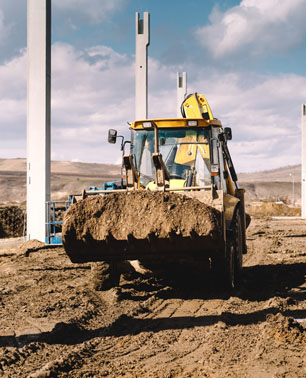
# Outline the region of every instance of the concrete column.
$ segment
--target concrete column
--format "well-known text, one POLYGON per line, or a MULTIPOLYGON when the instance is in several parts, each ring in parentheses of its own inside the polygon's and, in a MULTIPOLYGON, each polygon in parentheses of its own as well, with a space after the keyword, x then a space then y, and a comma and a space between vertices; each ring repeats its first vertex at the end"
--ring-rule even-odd
POLYGON ((147 48, 150 43, 150 36, 149 13, 144 11, 144 18, 140 19, 138 11, 136 13, 136 116, 136 120, 147 119, 148 115, 148 78, 147 63, 148 59, 147 48))
POLYGON ((302 159, 301 172, 302 178, 301 176, 302 189, 301 187, 302 195, 301 203, 302 209, 302 218, 306 218, 306 106, 304 103, 302 106, 302 131, 301 129, 302 135, 302 159))
POLYGON ((182 77, 179 71, 177 74, 177 117, 180 118, 182 117, 181 109, 181 105, 185 98, 187 94, 187 73, 185 72, 183 72, 182 77))
POLYGON ((27 239, 37 239, 45 243, 46 229, 46 207, 45 202, 50 199, 50 109, 51 87, 51 0, 27 0, 27 36, 28 40, 27 45, 27 68, 28 72, 27 97, 27 239))

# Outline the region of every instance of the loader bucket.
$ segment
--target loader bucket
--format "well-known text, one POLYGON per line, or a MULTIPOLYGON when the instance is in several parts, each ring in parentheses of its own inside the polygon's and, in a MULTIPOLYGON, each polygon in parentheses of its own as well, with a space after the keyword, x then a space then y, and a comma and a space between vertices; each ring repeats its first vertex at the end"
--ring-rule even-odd
POLYGON ((94 196, 86 198, 72 205, 65 215, 62 232, 63 245, 67 254, 72 262, 77 263, 101 261, 113 261, 141 259, 156 260, 182 255, 187 256, 189 255, 200 259, 224 251, 224 242, 221 213, 217 210, 197 200, 180 194, 169 192, 152 192, 145 190, 115 193, 102 196, 94 196))

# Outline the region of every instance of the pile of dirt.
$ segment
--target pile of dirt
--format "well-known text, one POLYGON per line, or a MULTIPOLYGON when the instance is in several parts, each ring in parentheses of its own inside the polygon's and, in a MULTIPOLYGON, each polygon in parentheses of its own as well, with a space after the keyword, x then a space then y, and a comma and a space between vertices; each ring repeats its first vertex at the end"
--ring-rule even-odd
POLYGON ((288 343, 292 344, 293 343, 304 343, 306 346, 306 329, 300 324, 291 317, 287 317, 279 313, 275 315, 269 315, 267 318, 267 322, 268 332, 274 339, 278 344, 288 343))
POLYGON ((17 250, 16 248, 16 253, 19 254, 23 254, 27 256, 29 256, 30 253, 33 252, 40 250, 45 247, 45 243, 42 242, 36 239, 32 239, 25 242, 18 246, 17 250))
POLYGON ((0 208, 0 238, 4 238, 17 237, 23 236, 24 232, 25 211, 19 206, 15 205, 2 205, 0 208))
POLYGON ((175 254, 179 252, 190 252, 192 246, 192 252, 202 252, 204 248, 208 251, 221 249, 222 239, 221 213, 196 199, 189 198, 180 194, 172 193, 141 191, 131 192, 114 193, 106 196, 98 196, 90 197, 78 202, 69 208, 64 219, 62 236, 65 249, 72 262, 85 262, 92 261, 138 259, 142 257, 158 257, 160 253, 175 254))
POLYGON ((258 206, 249 206, 247 209, 249 215, 254 216, 260 217, 263 216, 300 216, 301 214, 301 209, 299 208, 291 208, 285 205, 286 204, 271 202, 263 202, 262 205, 258 206))

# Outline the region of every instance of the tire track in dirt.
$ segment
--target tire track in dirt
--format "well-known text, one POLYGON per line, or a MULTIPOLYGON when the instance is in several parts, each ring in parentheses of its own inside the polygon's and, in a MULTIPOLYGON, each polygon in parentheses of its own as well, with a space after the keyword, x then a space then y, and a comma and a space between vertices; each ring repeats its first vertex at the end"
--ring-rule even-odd
MULTIPOLYGON (((101 350, 95 356, 95 360, 99 355, 99 360, 104 361, 108 358, 107 365, 109 370, 104 371, 106 376, 110 370, 112 376, 121 376, 122 372, 122 366, 128 367, 133 371, 136 367, 140 374, 147 374, 147 367, 150 366, 151 372, 153 374, 154 369, 159 369, 160 365, 171 364, 179 361, 183 361, 189 355, 195 354, 200 349, 203 342, 203 338, 198 336, 200 330, 196 329, 195 334, 190 326, 186 325, 186 318, 194 319, 202 313, 204 307, 207 307, 205 299, 197 299, 185 300, 168 298, 166 299, 149 300, 148 313, 138 316, 138 319, 145 320, 142 324, 141 333, 138 328, 129 327, 129 335, 113 340, 116 344, 116 351, 114 355, 112 347, 111 355, 101 350), (177 325, 169 328, 163 329, 163 322, 175 321, 178 319, 177 325), (150 326, 148 327, 146 321, 156 320, 152 332, 150 326), (186 348, 186 342, 193 344, 186 348), (159 331, 158 320, 162 325, 159 331), (131 345, 136 345, 136 348, 132 348, 131 345), (138 333, 134 336, 135 331, 138 333)), ((213 311, 219 306, 215 305, 213 311)), ((72 374, 79 374, 76 371, 72 374)), ((189 296, 185 291, 185 296, 189 296)))
POLYGON ((241 288, 229 294, 207 281, 197 281, 193 273, 180 275, 178 282, 169 277, 133 278, 129 281, 122 281, 121 286, 105 292, 96 292, 90 289, 90 278, 86 269, 75 267, 65 260, 62 250, 37 250, 26 257, 22 255, 16 258, 10 253, 1 257, 0 264, 4 269, 0 278, 0 308, 2 312, 1 328, 8 329, 7 336, 0 332, 0 376, 7 377, 47 376, 68 377, 194 377, 265 377, 280 376, 288 378, 305 376, 306 346, 304 342, 306 311, 306 290, 305 225, 305 221, 255 220, 248 233, 249 254, 244 257, 244 269, 241 288), (15 337, 16 327, 25 326, 27 319, 33 319, 33 325, 42 319, 54 321, 55 326, 47 331, 15 337), (299 319, 300 323, 289 319, 289 315, 299 319))
MULTIPOLYGON (((190 355, 200 347, 201 342, 196 343, 196 346, 190 347, 187 351, 184 345, 185 341, 193 338, 189 329, 184 329, 184 325, 182 324, 180 329, 178 329, 175 342, 171 344, 167 350, 164 350, 155 355, 153 360, 151 356, 150 364, 155 362, 167 364, 180 360, 186 356, 190 355)), ((176 309, 169 317, 174 319, 177 318, 188 316, 196 317, 201 311, 205 304, 200 300, 195 300, 187 301, 186 300, 178 305, 176 309)), ((167 318, 167 314, 161 314, 166 318, 167 318)))
MULTIPOLYGON (((110 340, 110 336, 106 336, 103 338, 107 343, 107 348, 98 348, 92 359, 104 360, 108 358, 112 360, 112 365, 116 360, 120 366, 125 359, 125 357, 129 360, 138 359, 140 355, 141 357, 147 356, 147 358, 154 357, 157 353, 152 345, 158 345, 158 340, 159 336, 144 328, 139 333, 139 326, 136 326, 137 329, 129 328, 129 335, 123 336, 118 336, 116 339, 112 339, 113 343, 109 344, 110 340), (131 335, 136 332, 133 342, 131 342, 131 335)), ((173 317, 178 311, 185 314, 186 312, 183 307, 189 307, 184 300, 171 300, 159 299, 152 297, 147 301, 148 307, 145 313, 137 316, 140 319, 163 319, 173 317)), ((107 333, 116 334, 124 324, 126 317, 122 316, 113 323, 107 333)), ((169 338, 168 343, 169 345, 175 341, 177 341, 183 330, 179 329, 176 336, 171 332, 167 331, 169 334, 169 338)), ((71 371, 72 377, 79 373, 79 367, 77 371, 71 371)), ((146 302, 140 307, 146 306, 146 302)), ((137 314, 138 310, 132 311, 137 314)), ((163 346, 162 348, 163 352, 165 349, 163 346)), ((114 371, 114 366, 111 370, 114 371)), ((163 343, 165 340, 163 337, 163 343)), ((103 346, 104 342, 101 343, 103 346)))

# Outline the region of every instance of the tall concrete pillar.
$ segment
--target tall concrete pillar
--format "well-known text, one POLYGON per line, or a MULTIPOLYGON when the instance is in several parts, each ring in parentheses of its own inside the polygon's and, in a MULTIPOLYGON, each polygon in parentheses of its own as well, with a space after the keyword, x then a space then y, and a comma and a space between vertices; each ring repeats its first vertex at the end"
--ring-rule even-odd
POLYGON ((27 239, 37 239, 45 243, 46 229, 46 201, 50 199, 50 109, 51 87, 51 0, 27 0, 27 64, 28 62, 27 73, 28 80, 27 89, 27 239))
POLYGON ((136 13, 136 116, 136 120, 147 119, 148 115, 148 69, 147 71, 148 63, 147 65, 148 58, 147 49, 150 43, 150 36, 149 13, 144 11, 144 18, 140 19, 138 11, 136 13))
POLYGON ((301 178, 302 186, 301 191, 302 189, 302 198, 301 202, 302 210, 302 218, 306 218, 306 106, 304 103, 302 106, 302 160, 301 173, 302 177, 301 178))
POLYGON ((187 94, 187 73, 185 72, 181 75, 179 71, 177 74, 177 117, 180 118, 182 117, 181 109, 181 105, 185 98, 187 94))

